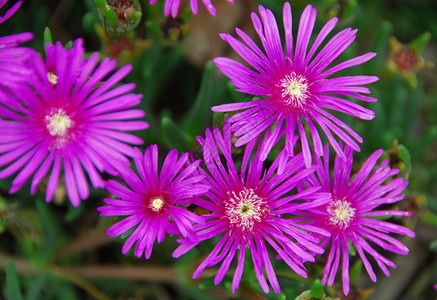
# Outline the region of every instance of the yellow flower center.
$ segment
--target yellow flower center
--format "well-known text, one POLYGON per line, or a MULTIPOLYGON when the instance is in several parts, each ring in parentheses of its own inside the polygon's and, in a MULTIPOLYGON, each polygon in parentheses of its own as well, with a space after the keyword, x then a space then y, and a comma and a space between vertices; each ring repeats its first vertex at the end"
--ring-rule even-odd
POLYGON ((228 219, 230 223, 236 226, 242 230, 250 230, 253 228, 254 224, 260 222, 269 210, 264 198, 261 197, 256 194, 253 189, 244 188, 243 190, 238 193, 233 191, 228 193, 229 197, 225 204, 225 214, 228 219))
POLYGON ((164 202, 162 198, 158 197, 156 198, 155 198, 150 201, 149 208, 150 208, 155 212, 159 212, 162 208, 164 204, 164 202))
POLYGON ((51 72, 48 72, 47 75, 47 77, 50 83, 55 87, 58 82, 58 77, 55 73, 51 72))
POLYGON ((70 118, 65 112, 63 109, 59 109, 59 110, 48 115, 44 118, 48 121, 47 126, 47 128, 49 132, 52 136, 64 136, 69 128, 72 126, 72 122, 70 118))
POLYGON ((332 202, 327 206, 327 211, 329 214, 329 222, 333 225, 337 226, 343 229, 345 229, 350 226, 351 223, 355 217, 356 213, 355 214, 356 209, 352 207, 350 202, 345 200, 337 200, 332 202))
POLYGON ((278 86, 281 91, 281 95, 283 103, 294 108, 304 108, 310 95, 309 90, 309 86, 307 80, 304 76, 295 74, 293 71, 291 74, 287 74, 284 78, 280 80, 278 86))

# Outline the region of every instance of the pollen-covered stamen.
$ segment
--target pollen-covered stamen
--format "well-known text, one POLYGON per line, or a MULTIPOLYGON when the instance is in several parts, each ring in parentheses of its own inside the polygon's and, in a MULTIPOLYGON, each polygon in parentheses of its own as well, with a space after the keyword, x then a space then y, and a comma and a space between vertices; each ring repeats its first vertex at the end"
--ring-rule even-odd
POLYGON ((329 214, 329 221, 332 225, 337 226, 343 229, 345 229, 350 226, 355 217, 356 213, 355 214, 356 209, 352 207, 350 202, 346 200, 337 200, 332 202, 327 206, 327 211, 329 214))
POLYGON ((153 198, 150 200, 149 207, 150 208, 155 212, 157 213, 160 212, 164 205, 164 200, 160 197, 155 197, 157 198, 153 198))
POLYGON ((285 104, 294 108, 304 108, 310 95, 308 81, 305 76, 299 75, 295 74, 297 73, 292 72, 291 74, 287 74, 284 78, 280 80, 277 86, 280 88, 282 101, 285 104))
POLYGON ((51 72, 48 72, 47 75, 47 77, 49 81, 52 85, 52 86, 56 86, 56 85, 58 82, 58 77, 55 73, 51 72))
POLYGON ((56 111, 52 111, 49 116, 48 114, 45 118, 48 122, 47 123, 47 128, 51 136, 64 136, 69 128, 72 126, 72 121, 70 118, 63 109, 60 109, 56 111))
POLYGON ((244 189, 237 193, 233 191, 228 193, 229 197, 225 203, 225 213, 230 223, 242 230, 252 230, 254 225, 262 220, 264 216, 268 213, 269 209, 264 198, 261 197, 256 194, 253 189, 242 188, 244 189))

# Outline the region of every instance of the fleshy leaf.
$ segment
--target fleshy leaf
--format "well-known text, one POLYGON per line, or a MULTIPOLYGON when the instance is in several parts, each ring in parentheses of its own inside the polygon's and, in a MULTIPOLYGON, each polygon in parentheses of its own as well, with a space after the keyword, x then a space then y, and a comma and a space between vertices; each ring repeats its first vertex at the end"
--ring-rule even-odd
POLYGON ((8 299, 21 300, 23 299, 22 295, 20 291, 18 279, 16 274, 15 267, 13 262, 10 258, 7 263, 6 278, 6 298, 8 299))
POLYGON ((184 133, 176 123, 169 118, 165 116, 164 116, 161 121, 162 129, 164 136, 165 137, 170 148, 174 149, 178 149, 180 151, 186 152, 188 148, 186 140, 184 133))

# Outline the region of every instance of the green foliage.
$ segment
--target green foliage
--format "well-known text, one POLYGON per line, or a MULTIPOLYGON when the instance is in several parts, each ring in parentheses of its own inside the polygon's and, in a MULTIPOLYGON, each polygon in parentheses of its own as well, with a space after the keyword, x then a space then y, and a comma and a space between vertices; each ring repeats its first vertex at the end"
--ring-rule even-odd
POLYGON ((212 62, 210 60, 205 66, 202 79, 200 88, 193 105, 192 108, 185 117, 183 123, 183 128, 186 133, 192 136, 201 135, 207 127, 210 116, 211 106, 214 101, 213 101, 215 89, 215 68, 212 62))
POLYGON ((50 30, 47 26, 44 31, 43 42, 44 48, 46 53, 47 51, 47 43, 50 43, 52 45, 54 44, 53 41, 52 35, 50 30))
POLYGON ((316 279, 313 283, 310 290, 305 291, 295 298, 295 300, 332 300, 332 298, 331 297, 327 297, 325 293, 322 285, 320 280, 316 279))
POLYGON ((41 221, 42 239, 41 244, 38 251, 34 257, 36 265, 43 266, 48 263, 55 252, 62 245, 67 241, 67 236, 58 225, 58 222, 52 212, 50 206, 46 205, 43 201, 36 201, 36 208, 38 215, 40 223, 41 221))
POLYGON ((50 276, 49 272, 45 271, 35 278, 37 279, 32 280, 32 281, 28 288, 26 295, 25 300, 35 300, 42 299, 41 295, 44 287, 48 282, 50 276))
POLYGON ((431 243, 430 248, 430 249, 436 252, 437 252, 437 240, 435 240, 431 243))
POLYGON ((323 287, 320 280, 318 279, 316 280, 315 280, 311 288, 309 296, 312 298, 319 299, 323 299, 323 298, 325 295, 323 287))
POLYGON ((138 0, 126 0, 122 1, 118 0, 95 0, 98 9, 99 15, 103 23, 105 30, 109 37, 116 38, 120 36, 120 34, 125 33, 133 29, 139 25, 142 15, 141 7, 138 0))
POLYGON ((22 300, 23 298, 21 293, 18 279, 16 274, 14 265, 13 261, 9 259, 7 263, 6 278, 6 292, 5 297, 8 299, 18 300, 22 300))
POLYGON ((350 271, 350 282, 354 284, 357 284, 362 271, 363 264, 361 260, 357 260, 353 265, 350 271))
POLYGON ((409 43, 409 47, 415 52, 418 53, 418 54, 422 52, 425 47, 429 42, 431 38, 431 33, 429 32, 424 32, 415 39, 409 43))
POLYGON ((179 151, 186 152, 188 151, 188 148, 186 140, 184 133, 171 119, 167 117, 163 117, 162 119, 161 126, 162 124, 163 133, 169 146, 169 148, 174 149, 178 149, 179 151))

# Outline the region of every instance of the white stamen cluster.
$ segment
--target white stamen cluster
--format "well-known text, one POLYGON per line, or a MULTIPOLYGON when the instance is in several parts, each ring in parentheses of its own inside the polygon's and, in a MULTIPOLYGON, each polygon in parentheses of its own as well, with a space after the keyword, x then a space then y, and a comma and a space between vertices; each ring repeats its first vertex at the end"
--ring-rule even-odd
POLYGON ((72 122, 70 118, 63 109, 60 109, 56 111, 52 111, 49 116, 48 114, 45 118, 48 122, 47 123, 47 128, 50 134, 50 135, 54 136, 63 137, 66 133, 68 129, 72 126, 72 122))
POLYGON ((56 85, 58 82, 58 77, 55 73, 51 72, 48 72, 47 75, 47 77, 49 81, 52 85, 52 86, 56 86, 56 85))
POLYGON ((149 206, 153 211, 157 213, 160 212, 164 205, 164 201, 161 197, 157 197, 152 199, 151 200, 149 206))
POLYGON ((267 205, 265 199, 259 196, 255 193, 253 189, 242 188, 244 189, 237 193, 233 191, 228 193, 229 197, 225 204, 225 213, 230 223, 236 226, 240 229, 244 231, 251 230, 256 223, 260 222, 269 210, 267 205))
POLYGON ((306 78, 302 75, 298 75, 293 72, 291 74, 287 74, 284 78, 279 81, 278 86, 281 90, 281 94, 283 103, 291 107, 296 108, 300 108, 300 109, 304 108, 310 95, 309 90, 308 82, 306 78))
POLYGON ((349 227, 355 217, 355 213, 356 209, 352 207, 350 202, 346 200, 337 200, 332 202, 327 206, 327 211, 329 214, 329 221, 332 225, 342 228, 340 229, 345 229, 349 227))

